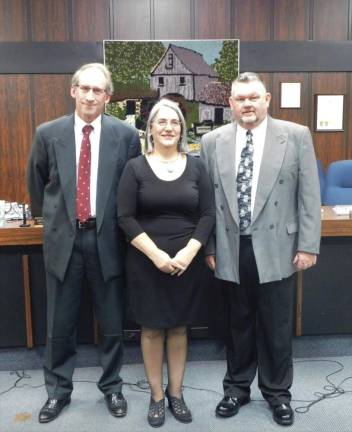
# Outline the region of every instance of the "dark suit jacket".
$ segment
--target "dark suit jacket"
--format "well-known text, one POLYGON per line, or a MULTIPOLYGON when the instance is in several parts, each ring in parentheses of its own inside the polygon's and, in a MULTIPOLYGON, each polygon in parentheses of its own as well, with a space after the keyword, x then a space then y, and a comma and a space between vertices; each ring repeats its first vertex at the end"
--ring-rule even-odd
MULTIPOLYGON (((44 258, 47 271, 63 281, 70 258, 74 242, 76 229, 76 164, 74 122, 74 113, 40 125, 36 130, 29 158, 27 174, 28 187, 31 199, 31 207, 33 216, 43 216, 44 228, 44 258)), ((123 273, 123 253, 125 241, 117 223, 117 188, 122 171, 127 160, 140 154, 140 142, 137 130, 115 118, 103 114, 102 119, 99 155, 96 208, 98 250, 104 279, 106 281, 123 273)))

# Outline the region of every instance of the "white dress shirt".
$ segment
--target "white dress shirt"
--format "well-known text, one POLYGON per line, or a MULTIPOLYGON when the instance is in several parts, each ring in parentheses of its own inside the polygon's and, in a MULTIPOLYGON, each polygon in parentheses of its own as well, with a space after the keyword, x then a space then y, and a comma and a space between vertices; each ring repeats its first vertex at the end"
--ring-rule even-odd
MULTIPOLYGON (((90 125, 94 128, 90 134, 91 152, 91 164, 90 187, 90 194, 91 214, 92 218, 96 216, 96 205, 97 183, 98 170, 99 154, 100 138, 101 130, 101 115, 95 119, 90 125)), ((88 123, 84 122, 75 112, 75 121, 74 126, 75 138, 76 160, 76 180, 78 176, 78 171, 80 152, 81 145, 83 137, 83 133, 82 129, 88 123)))
MULTIPOLYGON (((251 201, 251 212, 252 216, 254 207, 259 175, 260 169, 263 153, 266 134, 267 126, 267 116, 256 128, 251 130, 253 139, 253 144, 254 148, 253 155, 253 174, 252 178, 251 201)), ((241 158, 241 153, 246 144, 247 138, 246 134, 248 130, 237 124, 236 137, 236 142, 235 167, 236 171, 235 175, 237 176, 237 172, 238 168, 241 158)))

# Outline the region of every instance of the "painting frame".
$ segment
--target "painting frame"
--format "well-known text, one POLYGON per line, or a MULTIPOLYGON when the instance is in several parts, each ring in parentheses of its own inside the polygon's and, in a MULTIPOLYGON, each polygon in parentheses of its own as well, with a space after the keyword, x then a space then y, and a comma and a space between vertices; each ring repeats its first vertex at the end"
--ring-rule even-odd
POLYGON ((103 40, 104 64, 111 70, 115 91, 106 107, 106 112, 137 127, 140 133, 142 145, 145 140, 145 130, 146 120, 152 106, 163 97, 170 98, 178 103, 186 118, 188 145, 191 154, 199 155, 200 151, 201 136, 208 131, 232 121, 232 114, 229 104, 229 99, 231 92, 231 83, 239 74, 240 39, 188 39, 183 40, 103 40))
POLYGON ((344 132, 344 116, 345 94, 315 94, 315 120, 314 124, 316 132, 344 132))

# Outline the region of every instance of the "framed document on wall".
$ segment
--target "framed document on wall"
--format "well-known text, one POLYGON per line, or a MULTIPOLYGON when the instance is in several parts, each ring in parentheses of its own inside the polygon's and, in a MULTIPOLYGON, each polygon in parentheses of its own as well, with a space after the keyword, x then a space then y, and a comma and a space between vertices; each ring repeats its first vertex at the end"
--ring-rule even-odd
POLYGON ((340 94, 341 95, 315 95, 315 131, 343 131, 344 129, 343 119, 344 115, 344 95, 340 94))
POLYGON ((280 88, 280 108, 301 108, 301 82, 282 82, 280 88))

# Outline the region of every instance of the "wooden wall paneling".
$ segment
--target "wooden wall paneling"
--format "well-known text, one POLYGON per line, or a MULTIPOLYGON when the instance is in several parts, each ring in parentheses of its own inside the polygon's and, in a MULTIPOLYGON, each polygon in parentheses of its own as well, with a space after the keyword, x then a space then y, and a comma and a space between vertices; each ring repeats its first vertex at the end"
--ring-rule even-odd
POLYGON ((295 122, 310 127, 311 123, 309 104, 310 103, 308 81, 308 73, 273 73, 272 76, 273 84, 271 104, 272 108, 271 112, 274 117, 295 122), (280 108, 281 94, 281 82, 301 82, 301 108, 280 108))
POLYGON ((55 41, 70 41, 70 17, 69 8, 70 4, 69 0, 63 0, 59 1, 55 0, 29 0, 30 7, 31 35, 32 41, 44 42, 55 41))
POLYGON ((30 78, 32 79, 33 99, 33 122, 35 127, 44 122, 52 120, 56 118, 74 111, 74 101, 70 94, 70 87, 71 75, 34 75, 30 78))
POLYGON ((154 38, 158 40, 163 39, 191 39, 191 0, 179 0, 176 2, 173 0, 154 0, 153 4, 154 6, 153 10, 154 20, 154 38))
POLYGON ((28 28, 26 0, 0 0, 0 42, 11 41, 26 41, 28 38, 28 28))
POLYGON ((28 138, 32 135, 29 76, 23 75, 0 75, 0 169, 2 177, 0 184, 0 199, 4 199, 10 201, 24 201, 27 197, 25 182, 25 170, 29 146, 28 138))
POLYGON ((234 35, 231 20, 231 12, 232 8, 231 6, 232 0, 219 0, 215 2, 211 0, 195 0, 195 39, 217 39, 238 37, 234 35))
POLYGON ((313 14, 312 18, 313 26, 313 40, 348 40, 349 18, 349 0, 313 0, 313 14))
POLYGON ((151 0, 111 0, 112 4, 112 32, 111 39, 128 40, 147 40, 152 39, 152 25, 151 4, 151 0))
MULTIPOLYGON (((325 167, 331 162, 336 160, 345 159, 347 154, 346 147, 347 124, 345 120, 345 130, 342 132, 314 132, 314 124, 312 124, 313 138, 317 158, 320 159, 325 167)), ((312 91, 311 95, 312 119, 312 123, 314 123, 316 110, 314 96, 317 94, 347 94, 347 73, 312 73, 312 91)), ((348 109, 345 102, 345 110, 348 109)))
POLYGON ((236 0, 234 3, 234 37, 248 41, 263 41, 271 39, 271 26, 272 4, 272 0, 236 0))
POLYGON ((105 39, 111 39, 112 36, 110 18, 110 0, 72 0, 72 25, 73 41, 101 41, 105 39))
POLYGON ((274 40, 299 40, 301 41, 309 39, 309 1, 305 0, 274 0, 273 14, 274 16, 274 27, 273 32, 274 36, 274 40))

